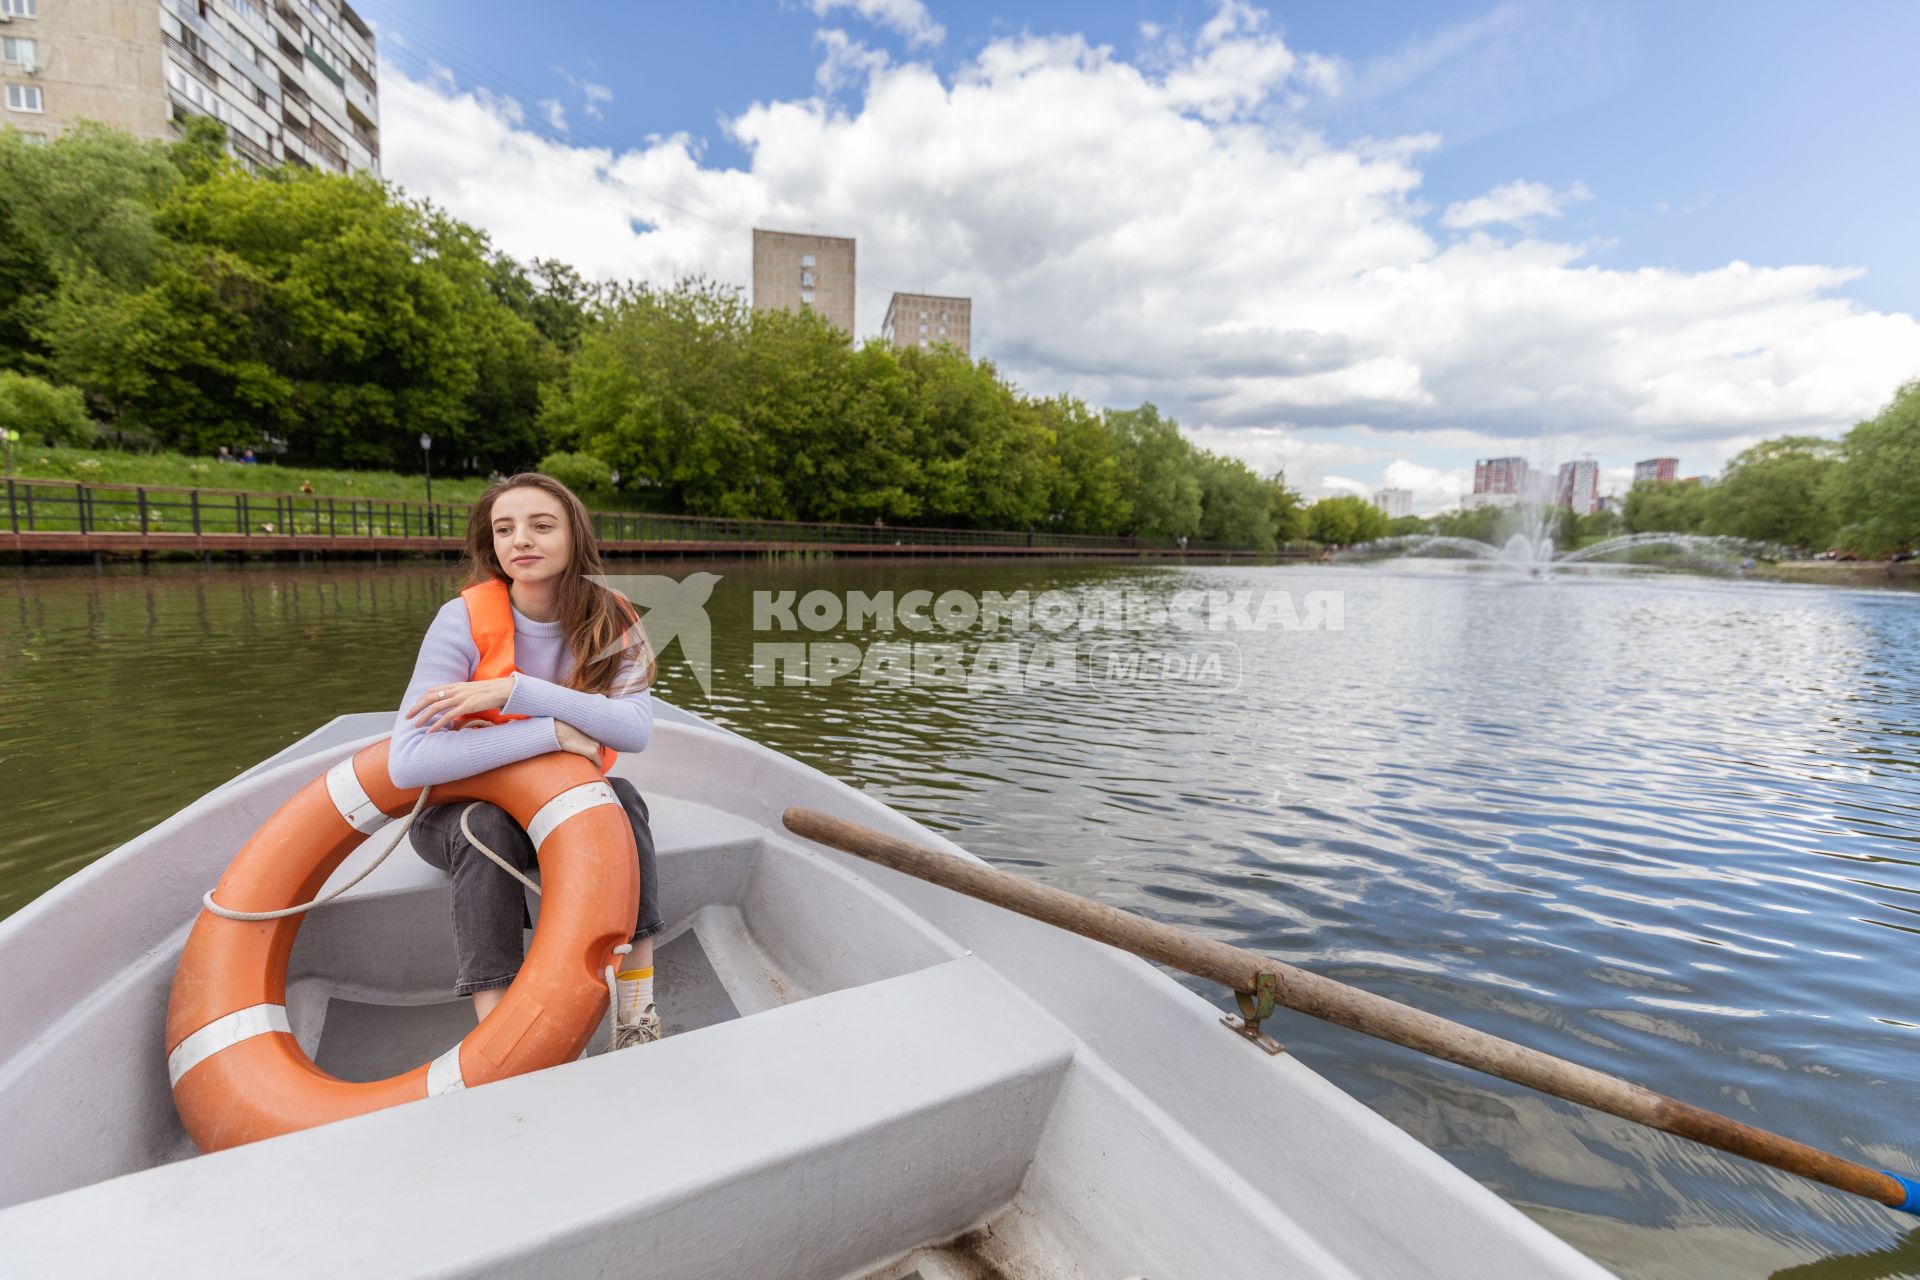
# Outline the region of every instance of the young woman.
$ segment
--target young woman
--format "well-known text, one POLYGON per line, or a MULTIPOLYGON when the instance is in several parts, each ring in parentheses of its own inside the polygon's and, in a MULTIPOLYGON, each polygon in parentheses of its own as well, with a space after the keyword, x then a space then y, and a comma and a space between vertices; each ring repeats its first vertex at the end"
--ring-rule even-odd
MULTIPOLYGON (((425 637, 393 733, 388 769, 395 785, 409 788, 457 780, 498 766, 554 751, 571 751, 602 764, 604 751, 643 751, 651 737, 653 656, 630 605, 589 579, 604 572, 586 510, 570 489, 545 475, 524 472, 492 484, 474 507, 467 532, 466 563, 470 585, 441 608, 425 637)), ((466 804, 430 805, 416 818, 410 837, 419 856, 452 874, 457 994, 473 996, 476 1016, 483 1019, 500 1001, 523 961, 524 898, 522 884, 479 850, 461 829, 466 804)), ((652 938, 663 926, 648 808, 630 781, 608 778, 631 822, 640 864, 641 896, 631 948, 618 975, 614 1049, 650 1042, 662 1034, 653 996, 652 938)), ((465 818, 474 837, 524 871, 537 865, 531 841, 509 814, 494 805, 477 805, 465 818)))

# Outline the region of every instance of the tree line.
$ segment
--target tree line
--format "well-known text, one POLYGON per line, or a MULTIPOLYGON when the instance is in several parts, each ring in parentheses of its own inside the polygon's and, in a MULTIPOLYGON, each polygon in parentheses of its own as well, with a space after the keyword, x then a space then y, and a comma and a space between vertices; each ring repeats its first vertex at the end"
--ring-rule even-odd
POLYGON ((992 366, 951 349, 896 351, 877 340, 856 346, 813 313, 754 312, 736 289, 693 278, 667 287, 589 282, 563 261, 520 262, 493 249, 483 232, 368 175, 340 176, 291 167, 252 173, 230 160, 218 122, 195 118, 177 142, 149 142, 86 124, 41 147, 0 129, 0 412, 31 438, 213 453, 222 445, 304 465, 410 469, 420 464, 418 436, 430 434, 436 472, 485 474, 543 466, 612 500, 663 511, 759 518, 896 522, 1225 542, 1269 548, 1306 533, 1302 500, 1283 480, 1194 446, 1154 405, 1100 411, 1073 397, 1026 395, 992 366))
MULTIPOLYGON (((1640 481, 1615 508, 1582 516, 1563 507, 1553 514, 1549 531, 1558 546, 1571 547, 1618 534, 1668 532, 1741 538, 1802 554, 1836 548, 1872 557, 1914 548, 1920 541, 1920 380, 1901 387, 1887 406, 1837 440, 1792 434, 1760 442, 1735 456, 1717 476, 1687 481, 1640 481)), ((1376 534, 1435 533, 1496 542, 1511 519, 1506 511, 1492 507, 1379 523, 1376 534)))
MULTIPOLYGON (((668 286, 591 282, 560 260, 518 261, 493 249, 484 233, 376 179, 283 168, 253 174, 226 155, 222 125, 200 117, 174 143, 149 142, 86 124, 41 147, 0 128, 0 424, 45 441, 214 452, 222 445, 304 465, 411 470, 420 463, 418 436, 431 435, 436 472, 481 475, 540 466, 612 503, 704 515, 920 523, 1272 546, 1301 539, 1343 546, 1410 531, 1497 537, 1498 510, 1391 521, 1356 495, 1305 504, 1283 479, 1194 446, 1154 405, 1100 410, 1070 396, 1034 397, 953 348, 894 350, 876 340, 856 347, 812 312, 754 312, 737 290, 695 278, 668 286)), ((1914 544, 1920 530, 1920 383, 1838 441, 1791 435, 1753 446, 1708 484, 1639 484, 1617 511, 1556 517, 1561 546, 1629 530, 1725 534, 1811 549, 1835 544, 1871 553, 1914 544)))
POLYGON ((1808 551, 1836 547, 1872 556, 1914 547, 1920 540, 1920 380, 1903 386, 1879 414, 1854 426, 1839 441, 1793 434, 1762 442, 1736 456, 1712 484, 1639 484, 1627 495, 1621 519, 1630 532, 1667 531, 1735 536, 1808 551))

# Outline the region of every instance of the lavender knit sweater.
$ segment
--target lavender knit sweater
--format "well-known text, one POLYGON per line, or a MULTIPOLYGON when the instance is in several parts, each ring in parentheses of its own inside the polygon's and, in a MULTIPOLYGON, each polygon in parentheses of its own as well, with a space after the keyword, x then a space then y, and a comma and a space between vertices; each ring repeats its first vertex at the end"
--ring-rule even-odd
POLYGON ((427 689, 473 679, 479 660, 464 599, 456 596, 442 607, 424 637, 414 671, 396 717, 389 757, 389 774, 396 787, 411 788, 462 779, 485 770, 557 750, 556 721, 563 721, 617 752, 638 752, 649 744, 653 717, 650 689, 640 688, 619 697, 586 693, 561 687, 573 664, 561 624, 536 622, 513 609, 516 672, 513 691, 502 712, 531 717, 478 729, 428 732, 414 726, 405 713, 427 689))

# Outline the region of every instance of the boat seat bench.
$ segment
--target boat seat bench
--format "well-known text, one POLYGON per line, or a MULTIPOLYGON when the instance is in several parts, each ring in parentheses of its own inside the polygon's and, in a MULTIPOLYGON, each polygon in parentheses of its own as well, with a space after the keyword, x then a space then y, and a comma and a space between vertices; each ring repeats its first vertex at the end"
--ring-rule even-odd
POLYGON ((455 1260, 503 1275, 837 1276, 972 1224, 1011 1200, 1022 1183, 1072 1055, 1073 1042, 984 963, 967 957, 879 982, 834 992, 684 1037, 115 1179, 0 1212, 0 1254, 29 1274, 56 1273, 84 1237, 95 1273, 148 1268, 156 1258, 187 1259, 213 1275, 298 1256, 302 1272, 433 1274, 455 1260), (234 1238, 208 1237, 168 1210, 178 1202, 229 1205, 234 1238), (327 1188, 328 1222, 314 1221, 311 1200, 277 1174, 285 1160, 327 1188), (532 1153, 567 1152, 565 1163, 533 1169, 525 1162, 532 1153), (468 1190, 478 1181, 500 1195, 476 1203, 468 1190), (435 1176, 453 1166, 464 1171, 459 1182, 435 1176), (113 1231, 97 1229, 112 1204, 113 1231))

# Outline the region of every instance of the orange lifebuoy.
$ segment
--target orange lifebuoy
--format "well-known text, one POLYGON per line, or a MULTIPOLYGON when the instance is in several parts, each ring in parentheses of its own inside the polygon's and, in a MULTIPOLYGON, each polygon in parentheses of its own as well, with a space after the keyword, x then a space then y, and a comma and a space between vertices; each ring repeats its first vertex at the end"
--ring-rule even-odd
MULTIPOLYGON (((542 910, 525 963, 498 1007, 449 1053, 402 1075, 364 1084, 338 1080, 316 1067, 291 1035, 285 1009, 287 965, 301 916, 247 923, 202 911, 184 947, 171 992, 165 1036, 174 1101, 189 1134, 206 1153, 570 1061, 584 1049, 608 1004, 603 968, 632 933, 639 897, 639 870, 631 827, 616 794, 590 762, 572 753, 552 753, 433 787, 434 802, 488 801, 508 811, 533 839, 542 876, 542 910)), ((383 739, 341 762, 300 790, 250 838, 226 869, 213 895, 225 908, 269 912, 307 902, 363 838, 411 808, 420 791, 393 786, 387 768, 389 740, 383 739)))

